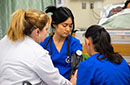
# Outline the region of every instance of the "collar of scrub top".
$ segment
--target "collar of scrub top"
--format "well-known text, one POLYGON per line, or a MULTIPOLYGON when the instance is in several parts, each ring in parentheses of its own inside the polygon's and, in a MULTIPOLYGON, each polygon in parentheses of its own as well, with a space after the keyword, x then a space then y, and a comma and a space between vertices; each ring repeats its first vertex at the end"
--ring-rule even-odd
MULTIPOLYGON (((69 44, 71 44, 69 43, 69 37, 66 37, 67 38, 67 56, 66 59, 65 59, 66 63, 70 63, 71 62, 71 58, 69 56, 70 53, 69 53, 69 44)), ((48 39, 47 43, 46 42, 45 49, 46 49, 46 47, 47 47, 48 43, 50 44, 51 53, 50 54, 52 55, 52 45, 51 45, 51 39, 52 39, 53 35, 50 36, 50 38, 48 39), (50 42, 50 43, 49 43, 50 42)))

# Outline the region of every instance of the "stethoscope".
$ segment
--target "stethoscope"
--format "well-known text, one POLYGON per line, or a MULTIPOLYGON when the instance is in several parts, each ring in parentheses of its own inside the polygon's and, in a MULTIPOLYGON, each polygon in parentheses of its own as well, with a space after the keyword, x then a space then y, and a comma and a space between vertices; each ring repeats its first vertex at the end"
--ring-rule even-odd
MULTIPOLYGON (((69 38, 68 37, 66 37, 67 38, 67 56, 65 60, 66 63, 70 63, 71 62, 71 59, 69 55, 69 38)), ((51 46, 51 39, 52 39, 53 35, 50 36, 50 38, 48 40, 45 46, 45 50, 48 44, 48 42, 50 44, 50 49, 51 49, 50 55, 52 55, 52 46, 51 46), (50 42, 50 43, 49 42, 50 42)))

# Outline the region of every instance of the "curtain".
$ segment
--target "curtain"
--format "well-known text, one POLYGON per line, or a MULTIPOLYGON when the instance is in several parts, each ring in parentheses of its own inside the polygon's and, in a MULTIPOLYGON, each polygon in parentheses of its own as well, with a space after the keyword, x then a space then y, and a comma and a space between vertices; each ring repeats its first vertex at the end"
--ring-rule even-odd
POLYGON ((30 8, 38 10, 45 10, 46 7, 50 5, 56 5, 56 0, 0 0, 0 40, 5 34, 6 36, 6 34, 8 30, 9 25, 11 16, 12 13, 18 9, 21 9, 22 8, 26 10, 26 9, 30 8))

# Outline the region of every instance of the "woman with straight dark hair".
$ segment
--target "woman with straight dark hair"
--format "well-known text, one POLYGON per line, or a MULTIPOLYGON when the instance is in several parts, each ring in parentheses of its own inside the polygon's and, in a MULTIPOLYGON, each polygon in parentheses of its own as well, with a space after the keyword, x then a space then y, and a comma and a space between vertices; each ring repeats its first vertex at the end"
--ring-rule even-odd
POLYGON ((123 57, 119 54, 115 52, 111 44, 111 41, 109 33, 102 27, 98 25, 93 25, 89 27, 85 33, 85 44, 87 52, 91 57, 90 57, 84 61, 79 64, 79 66, 77 76, 77 85, 130 85, 130 68, 128 64, 123 57))
POLYGON ((46 12, 48 13, 52 13, 51 18, 52 16, 52 21, 51 26, 56 29, 55 30, 54 35, 52 35, 46 38, 42 44, 41 42, 41 46, 49 51, 49 53, 51 56, 51 58, 53 62, 54 66, 58 68, 61 75, 62 75, 66 78, 68 79, 70 74, 71 66, 70 64, 71 54, 76 52, 78 50, 82 50, 82 45, 81 45, 79 40, 74 37, 71 36, 72 32, 74 31, 75 25, 74 21, 74 17, 71 11, 71 10, 66 7, 58 7, 58 8, 54 6, 49 6, 48 8, 47 6, 46 12))

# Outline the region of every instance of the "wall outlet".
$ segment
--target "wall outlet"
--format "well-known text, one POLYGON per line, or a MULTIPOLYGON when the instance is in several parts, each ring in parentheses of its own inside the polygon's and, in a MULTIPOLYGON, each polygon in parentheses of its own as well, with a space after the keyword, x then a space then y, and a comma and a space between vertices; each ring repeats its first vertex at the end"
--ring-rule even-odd
POLYGON ((94 7, 94 2, 90 2, 90 9, 93 9, 94 7))

